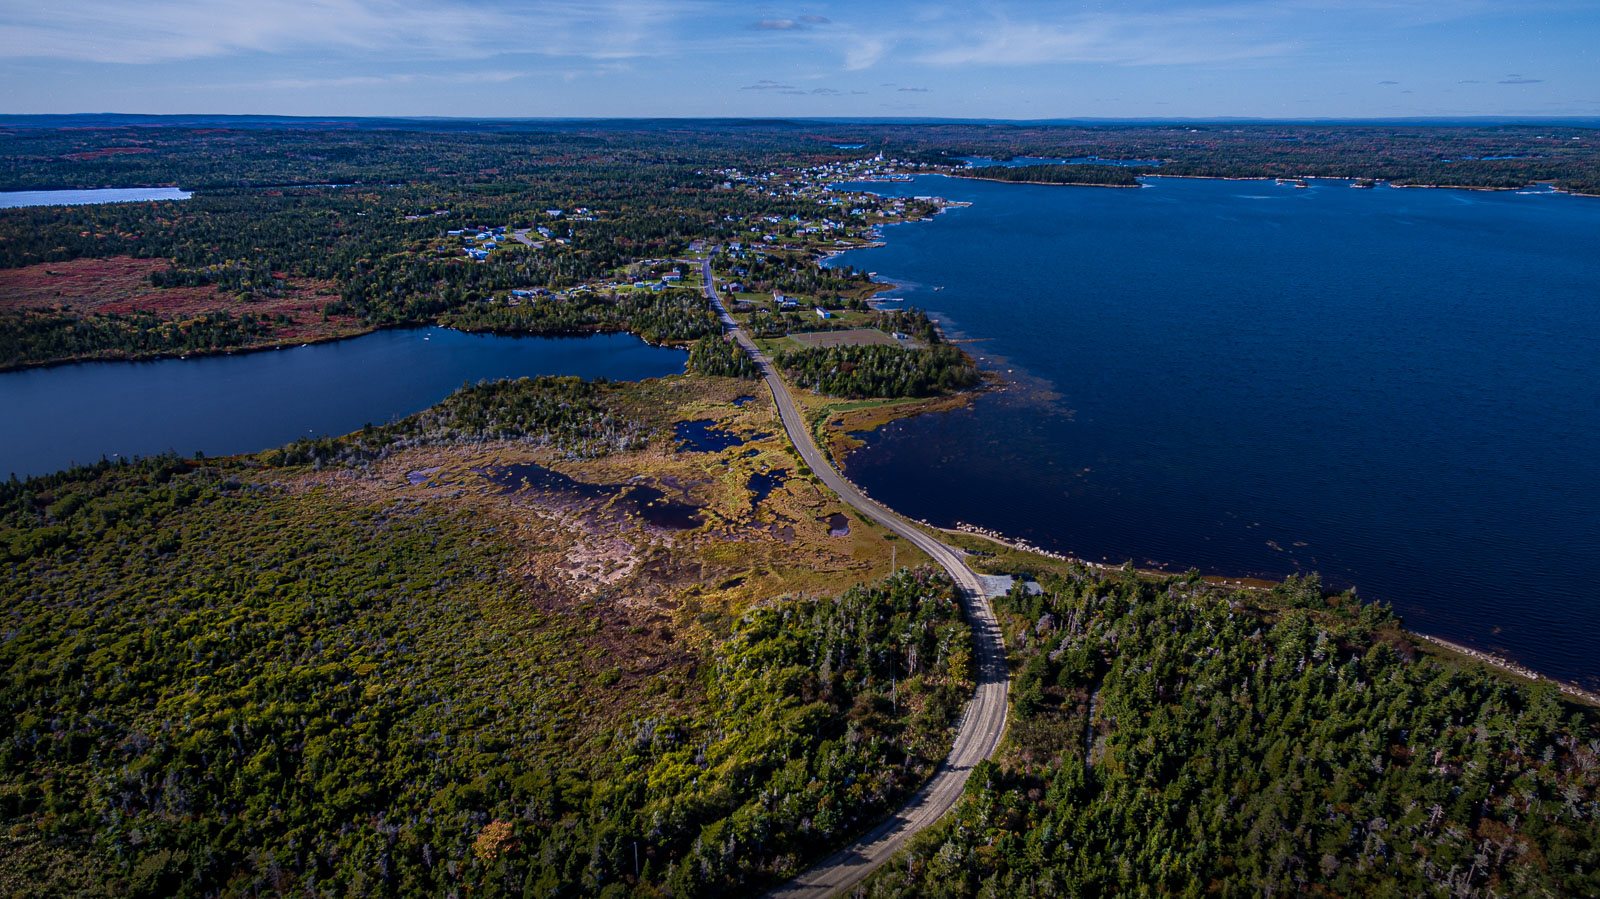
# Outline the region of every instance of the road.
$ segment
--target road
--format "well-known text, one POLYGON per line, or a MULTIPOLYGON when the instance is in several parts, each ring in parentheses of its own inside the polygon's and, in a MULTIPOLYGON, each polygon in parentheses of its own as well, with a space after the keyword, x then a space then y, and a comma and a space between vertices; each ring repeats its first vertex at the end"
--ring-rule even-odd
POLYGON ((705 292, 728 330, 757 363, 771 392, 785 430, 804 464, 843 500, 869 518, 922 550, 948 572, 958 586, 966 616, 975 633, 977 686, 958 725, 952 750, 931 779, 895 814, 853 844, 827 858, 769 895, 784 899, 838 895, 861 881, 902 847, 913 835, 936 822, 960 798, 973 766, 992 755, 1004 734, 1007 704, 1008 673, 1002 638, 980 580, 957 552, 869 498, 837 472, 816 445, 804 419, 774 365, 729 314, 715 288, 710 261, 701 263, 705 292))

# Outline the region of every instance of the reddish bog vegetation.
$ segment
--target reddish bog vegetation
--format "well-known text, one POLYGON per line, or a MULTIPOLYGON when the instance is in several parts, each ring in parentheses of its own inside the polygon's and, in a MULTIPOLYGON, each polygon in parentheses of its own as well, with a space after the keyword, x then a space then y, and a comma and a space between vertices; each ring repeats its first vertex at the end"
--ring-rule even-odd
POLYGON ((295 278, 284 296, 245 300, 210 286, 161 288, 151 286, 150 273, 168 266, 164 260, 123 257, 79 259, 0 271, 0 312, 15 310, 62 310, 79 314, 148 312, 179 321, 222 309, 233 315, 250 314, 259 320, 276 323, 279 313, 290 319, 274 328, 273 338, 286 340, 330 337, 362 330, 361 322, 349 316, 333 316, 324 322, 320 308, 338 297, 332 282, 295 278))

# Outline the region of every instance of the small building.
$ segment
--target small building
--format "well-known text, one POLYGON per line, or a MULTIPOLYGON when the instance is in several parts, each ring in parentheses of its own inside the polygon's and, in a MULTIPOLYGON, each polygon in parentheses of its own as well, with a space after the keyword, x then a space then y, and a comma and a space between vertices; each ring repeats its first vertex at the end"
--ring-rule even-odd
POLYGON ((670 271, 662 275, 662 280, 665 282, 677 282, 681 281, 682 277, 681 273, 674 271, 670 271))
POLYGON ((827 320, 832 318, 832 313, 827 309, 820 307, 815 307, 815 312, 820 319, 827 320))

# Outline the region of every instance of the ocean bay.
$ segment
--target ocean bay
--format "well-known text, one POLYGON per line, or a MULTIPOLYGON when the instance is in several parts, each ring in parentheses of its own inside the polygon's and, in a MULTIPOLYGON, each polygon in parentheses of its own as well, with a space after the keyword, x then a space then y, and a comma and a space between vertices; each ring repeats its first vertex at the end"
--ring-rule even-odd
POLYGON ((948 527, 962 521, 1085 558, 1239 576, 1318 571, 1331 583, 1395 605, 1412 628, 1508 656, 1539 670, 1593 687, 1600 683, 1600 611, 1588 580, 1600 548, 1600 396, 1593 375, 1600 353, 1600 309, 1592 285, 1600 281, 1600 202, 1544 191, 1352 190, 1347 182, 1312 180, 1308 189, 1266 182, 1154 178, 1141 190, 1027 186, 923 176, 912 182, 859 185, 877 193, 972 202, 927 222, 885 229, 886 246, 836 258, 905 286, 888 295, 929 309, 992 370, 1010 374, 1012 385, 961 409, 900 422, 874 434, 846 463, 850 476, 896 510, 948 527))

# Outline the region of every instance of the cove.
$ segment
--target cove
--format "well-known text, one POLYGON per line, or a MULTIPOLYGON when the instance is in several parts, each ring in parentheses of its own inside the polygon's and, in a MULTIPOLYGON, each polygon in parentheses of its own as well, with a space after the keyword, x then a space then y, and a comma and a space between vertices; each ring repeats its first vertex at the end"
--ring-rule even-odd
POLYGON ((311 436, 342 434, 409 415, 436 403, 458 387, 482 380, 547 375, 636 380, 682 373, 687 354, 680 350, 652 346, 625 333, 582 337, 517 337, 468 333, 435 327, 380 331, 352 339, 292 348, 197 358, 74 364, 0 374, 0 419, 8 422, 0 441, 0 472, 24 476, 52 473, 73 463, 173 451, 186 456, 198 451, 213 455, 255 452, 311 436))
POLYGON ((1504 655, 1553 676, 1600 688, 1600 339, 1600 201, 1539 190, 1503 192, 1348 187, 1348 182, 1313 180, 1308 190, 1262 181, 1151 178, 1141 190, 1017 185, 920 175, 914 182, 849 185, 889 196, 937 195, 973 203, 922 222, 884 228, 886 245, 834 258, 903 286, 889 295, 928 309, 990 369, 1005 374, 1011 385, 958 410, 900 421, 870 435, 845 464, 851 478, 901 513, 945 526, 966 522, 1090 560, 1269 578, 1315 569, 1330 583, 1394 605, 1411 628, 1504 655))

